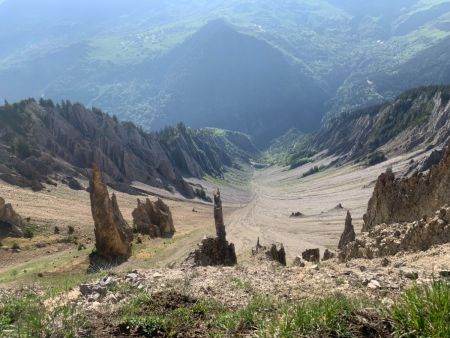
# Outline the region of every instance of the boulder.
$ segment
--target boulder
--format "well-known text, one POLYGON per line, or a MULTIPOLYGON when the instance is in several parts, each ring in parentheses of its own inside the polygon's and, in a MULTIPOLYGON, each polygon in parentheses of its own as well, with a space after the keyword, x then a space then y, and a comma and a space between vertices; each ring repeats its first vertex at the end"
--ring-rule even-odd
POLYGON ((346 217, 344 231, 341 236, 340 239, 338 246, 338 250, 339 248, 340 250, 349 243, 355 240, 355 234, 354 227, 352 223, 352 219, 351 215, 349 211, 347 211, 347 215, 346 217))
POLYGON ((132 212, 133 220, 133 224, 136 231, 140 233, 149 235, 153 238, 162 236, 163 235, 172 235, 175 231, 172 215, 169 207, 160 199, 159 199, 154 203, 148 199, 143 204, 138 198, 138 207, 132 212))
POLYGON ((301 267, 305 267, 305 263, 304 262, 300 256, 298 256, 294 259, 293 264, 294 266, 301 267))
POLYGON ((327 248, 324 252, 322 260, 325 261, 332 259, 335 257, 335 253, 330 251, 327 248))
POLYGON ((286 253, 284 247, 282 243, 273 243, 269 249, 268 250, 266 246, 260 244, 260 240, 258 236, 256 247, 252 249, 252 256, 256 256, 260 259, 266 258, 272 261, 275 261, 285 266, 286 266, 286 253))
POLYGON ((320 250, 317 248, 313 249, 311 249, 305 250, 302 254, 302 256, 303 260, 314 263, 316 263, 320 262, 320 250))
POLYGON ((22 219, 14 210, 11 204, 6 203, 4 199, 0 197, 0 237, 6 237, 8 236, 19 237, 23 236, 23 231, 24 223, 22 219))
POLYGON ((131 254, 131 244, 133 237, 132 230, 124 219, 118 206, 116 196, 113 194, 111 199, 98 167, 94 164, 92 175, 90 182, 90 190, 91 210, 95 225, 96 250, 96 254, 106 259, 114 261, 126 260, 131 254))

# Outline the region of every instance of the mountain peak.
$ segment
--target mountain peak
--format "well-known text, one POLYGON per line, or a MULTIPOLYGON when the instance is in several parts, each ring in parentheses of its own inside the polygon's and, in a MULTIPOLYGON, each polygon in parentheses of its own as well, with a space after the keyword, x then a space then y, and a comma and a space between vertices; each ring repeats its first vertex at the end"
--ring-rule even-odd
POLYGON ((238 33, 236 29, 229 22, 222 18, 218 18, 213 20, 208 21, 201 29, 194 34, 194 36, 209 37, 215 37, 218 35, 224 36, 222 35, 234 34, 238 33))

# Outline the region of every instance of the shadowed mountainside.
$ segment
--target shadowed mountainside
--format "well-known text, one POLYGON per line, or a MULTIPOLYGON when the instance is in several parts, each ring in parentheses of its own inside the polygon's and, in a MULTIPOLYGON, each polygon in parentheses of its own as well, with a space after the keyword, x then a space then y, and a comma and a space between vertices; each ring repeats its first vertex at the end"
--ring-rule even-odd
POLYGON ((331 120, 319 131, 313 134, 300 134, 293 130, 273 143, 272 147, 267 156, 270 160, 280 162, 294 167, 308 162, 310 157, 321 151, 326 150, 328 154, 339 156, 339 162, 355 161, 365 161, 369 165, 386 159, 386 155, 393 155, 409 152, 419 148, 436 147, 444 147, 450 136, 450 86, 431 86, 409 90, 400 95, 392 102, 343 114, 331 120), (282 153, 278 153, 283 149, 282 153))

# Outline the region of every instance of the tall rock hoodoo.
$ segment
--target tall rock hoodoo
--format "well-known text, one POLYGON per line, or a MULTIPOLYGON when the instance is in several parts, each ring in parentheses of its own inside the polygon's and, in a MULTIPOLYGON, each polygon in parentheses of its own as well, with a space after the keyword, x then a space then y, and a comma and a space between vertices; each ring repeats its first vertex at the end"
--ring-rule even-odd
POLYGON ((347 215, 346 217, 344 231, 342 234, 338 245, 338 249, 342 249, 349 243, 355 240, 356 235, 355 234, 354 227, 352 223, 352 219, 351 215, 349 211, 347 211, 347 215))
POLYGON ((215 225, 217 237, 207 237, 200 243, 195 251, 191 253, 187 260, 190 264, 197 266, 213 266, 217 265, 230 266, 237 264, 237 259, 233 242, 229 244, 226 238, 226 232, 223 218, 222 203, 219 190, 217 189, 214 194, 214 213, 215 225))
POLYGON ((132 230, 124 219, 118 206, 116 197, 114 193, 110 199, 106 184, 103 181, 100 171, 94 163, 92 175, 90 182, 90 195, 92 215, 95 223, 96 253, 103 258, 114 261, 126 260, 131 254, 131 244, 133 237, 132 230))
POLYGON ((138 207, 132 212, 134 229, 135 227, 136 232, 148 235, 153 238, 160 237, 166 235, 172 235, 175 231, 172 214, 169 207, 159 198, 156 202, 152 202, 148 198, 144 204, 138 198, 138 207))

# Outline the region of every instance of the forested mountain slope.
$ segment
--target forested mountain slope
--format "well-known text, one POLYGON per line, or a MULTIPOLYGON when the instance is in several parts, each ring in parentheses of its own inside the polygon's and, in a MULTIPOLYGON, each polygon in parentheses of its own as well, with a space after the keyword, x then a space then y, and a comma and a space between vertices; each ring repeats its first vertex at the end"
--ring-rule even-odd
POLYGON ((130 3, 124 0, 66 0, 63 5, 58 1, 5 0, 0 6, 0 96, 12 101, 31 96, 73 100, 105 109, 123 119, 131 119, 149 129, 155 129, 181 121, 196 127, 220 127, 249 132, 261 144, 285 131, 287 125, 306 132, 315 127, 325 113, 329 117, 344 111, 393 99, 403 91, 414 86, 447 83, 447 49, 450 32, 450 0, 427 0, 371 1, 341 0, 247 1, 235 0, 143 1, 130 3), (271 129, 265 126, 271 118, 271 129))

